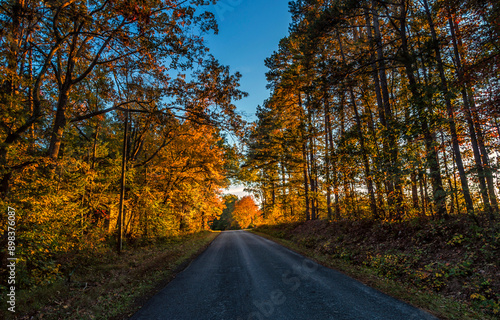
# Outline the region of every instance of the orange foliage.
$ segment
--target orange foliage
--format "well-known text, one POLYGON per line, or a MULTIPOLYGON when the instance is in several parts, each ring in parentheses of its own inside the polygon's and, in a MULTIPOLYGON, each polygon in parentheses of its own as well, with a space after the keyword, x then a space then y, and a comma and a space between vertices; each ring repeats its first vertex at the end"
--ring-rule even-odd
POLYGON ((252 196, 245 196, 236 202, 233 213, 233 217, 234 221, 233 223, 237 223, 241 228, 247 228, 260 222, 261 218, 261 212, 254 200, 252 196))

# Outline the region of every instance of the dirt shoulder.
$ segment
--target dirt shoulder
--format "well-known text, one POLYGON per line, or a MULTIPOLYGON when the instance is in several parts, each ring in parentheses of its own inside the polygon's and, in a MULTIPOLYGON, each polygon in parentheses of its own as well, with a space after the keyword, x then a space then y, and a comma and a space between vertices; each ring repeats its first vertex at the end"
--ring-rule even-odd
POLYGON ((442 221, 410 221, 398 223, 389 223, 370 221, 341 221, 337 222, 315 221, 259 227, 255 231, 310 257, 327 266, 332 267, 382 291, 428 311, 443 319, 497 319, 500 314, 499 302, 500 298, 500 232, 498 226, 491 228, 479 227, 463 219, 442 221))

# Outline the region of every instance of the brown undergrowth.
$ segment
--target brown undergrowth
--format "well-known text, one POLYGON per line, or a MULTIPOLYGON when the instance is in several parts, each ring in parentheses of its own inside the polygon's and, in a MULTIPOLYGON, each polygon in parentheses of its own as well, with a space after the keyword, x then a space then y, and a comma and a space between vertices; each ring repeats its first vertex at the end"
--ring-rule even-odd
MULTIPOLYGON (((433 310, 440 318, 459 319, 466 319, 500 318, 499 302, 500 298, 500 227, 479 227, 465 218, 455 218, 444 221, 423 221, 419 220, 391 223, 370 220, 362 221, 340 221, 332 222, 316 220, 310 222, 258 227, 257 231, 286 241, 303 253, 352 275, 352 267, 367 269, 379 277, 401 284, 415 292, 442 297, 446 300, 457 302, 447 307, 438 306, 443 310, 433 310), (458 305, 474 314, 466 316, 454 311, 458 305), (342 263, 328 263, 335 261, 342 263)), ((434 307, 425 303, 425 298, 417 303, 421 307, 432 310, 434 307)), ((415 294, 409 293, 409 300, 415 294)), ((381 290, 391 291, 380 286, 381 290)), ((394 296, 398 293, 388 292, 394 296)))

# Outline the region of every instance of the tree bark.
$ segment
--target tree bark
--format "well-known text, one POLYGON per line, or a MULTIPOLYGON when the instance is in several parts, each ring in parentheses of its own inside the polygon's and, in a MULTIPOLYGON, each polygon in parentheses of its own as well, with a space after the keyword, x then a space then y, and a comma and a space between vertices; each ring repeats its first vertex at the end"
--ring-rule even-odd
POLYGON ((128 111, 125 112, 124 132, 122 154, 121 174, 120 183, 120 191, 119 212, 117 222, 117 252, 121 253, 122 248, 123 230, 125 219, 124 203, 125 199, 125 178, 127 162, 127 157, 128 149, 127 151, 128 143, 128 132, 129 124, 128 126, 129 116, 128 111))
POLYGON ((433 200, 437 211, 438 219, 447 216, 446 203, 446 194, 444 190, 441 174, 439 166, 439 162, 435 139, 429 128, 425 113, 425 103, 418 89, 417 82, 415 78, 413 65, 407 42, 406 27, 406 5, 405 0, 403 0, 401 10, 400 25, 401 47, 403 56, 402 58, 405 70, 409 83, 410 91, 412 94, 412 102, 416 109, 420 123, 421 128, 423 133, 426 150, 426 161, 429 168, 433 192, 433 200))
MULTIPOLYGON (((307 221, 311 220, 310 208, 309 191, 308 161, 307 146, 307 141, 305 135, 305 128, 302 128, 302 146, 303 168, 303 177, 304 185, 306 217, 307 221)), ((304 111, 302 103, 301 93, 299 91, 298 96, 298 101, 300 110, 304 111)), ((305 126, 303 123, 303 127, 305 126)))
POLYGON ((446 146, 445 141, 444 134, 441 130, 441 147, 443 162, 443 167, 445 168, 445 172, 446 180, 447 180, 450 191, 451 196, 450 207, 450 213, 453 214, 455 213, 455 207, 454 209, 455 203, 454 204, 455 198, 455 194, 450 175, 448 167, 448 163, 446 151, 446 146))
POLYGON ((426 15, 430 29, 433 43, 432 46, 436 56, 436 61, 440 79, 440 87, 445 101, 448 118, 448 123, 452 139, 456 162, 460 177, 463 194, 467 209, 468 214, 474 215, 474 209, 467 178, 462 159, 454 115, 454 109, 450 97, 450 93, 448 89, 448 85, 444 70, 444 64, 442 60, 441 54, 435 28, 427 0, 423 0, 426 15))
POLYGON ((451 12, 449 12, 448 21, 454 49, 456 67, 456 71, 460 85, 463 86, 461 90, 465 113, 469 128, 475 161, 480 185, 480 189, 483 200, 485 211, 490 213, 490 218, 493 213, 498 214, 499 211, 491 169, 489 167, 489 159, 487 151, 484 144, 484 139, 480 122, 477 114, 473 95, 464 78, 463 60, 459 50, 460 46, 458 36, 458 25, 452 16, 451 12))
MULTIPOLYGON (((395 210, 397 220, 401 219, 403 214, 403 197, 399 169, 397 164, 398 160, 398 146, 396 134, 394 130, 396 126, 395 120, 393 116, 390 99, 386 71, 386 65, 383 50, 382 38, 379 25, 379 20, 375 0, 373 0, 372 4, 373 24, 375 36, 374 38, 378 64, 378 73, 380 88, 382 95, 383 112, 385 119, 385 125, 381 122, 384 127, 386 137, 384 137, 384 157, 388 157, 385 170, 392 177, 385 183, 389 194, 388 199, 391 212, 395 210)), ((369 38, 373 37, 369 31, 369 38)))
POLYGON ((332 220, 333 216, 332 206, 331 191, 332 180, 330 170, 331 164, 331 156, 333 148, 333 145, 330 144, 331 126, 330 113, 330 106, 329 108, 327 89, 323 87, 323 95, 324 117, 325 151, 325 179, 327 210, 327 216, 328 220, 332 220))
MULTIPOLYGON (((351 84, 348 84, 348 88, 350 96, 351 104, 353 108, 355 116, 356 125, 356 129, 358 134, 358 138, 360 142, 361 154, 364 167, 365 178, 368 192, 371 212, 373 219, 378 219, 380 218, 377 210, 377 206, 374 192, 373 183, 373 178, 371 173, 369 161, 365 145, 365 139, 364 135, 362 131, 362 125, 356 100, 353 89, 351 84)), ((339 34, 337 32, 337 37, 341 54, 342 60, 345 64, 345 55, 343 49, 343 45, 339 34)))
POLYGON ((58 157, 62 141, 63 134, 67 123, 67 119, 65 113, 68 100, 68 95, 67 91, 62 91, 59 97, 59 100, 57 106, 56 114, 53 126, 50 144, 48 151, 48 154, 51 159, 56 160, 58 157))

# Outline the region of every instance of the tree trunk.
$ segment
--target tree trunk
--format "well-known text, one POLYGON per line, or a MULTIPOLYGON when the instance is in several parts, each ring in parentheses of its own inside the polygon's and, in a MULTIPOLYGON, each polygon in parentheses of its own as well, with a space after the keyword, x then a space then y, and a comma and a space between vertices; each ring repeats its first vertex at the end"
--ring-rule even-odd
MULTIPOLYGON (((305 135, 305 126, 304 124, 301 132, 302 136, 302 146, 303 168, 303 177, 304 185, 305 201, 306 219, 307 221, 311 219, 309 199, 309 187, 308 162, 307 145, 307 141, 305 135)), ((301 94, 299 91, 298 98, 299 107, 303 112, 303 108, 301 94)))
POLYGON ((427 202, 427 194, 426 190, 424 193, 424 176, 422 172, 419 172, 419 178, 418 180, 419 182, 420 196, 422 200, 421 213, 421 217, 426 217, 427 213, 426 214, 427 202))
POLYGON ((442 60, 438 41, 433 20, 430 11, 427 0, 423 0, 423 2, 433 42, 433 47, 436 57, 437 67, 439 72, 441 92, 444 96, 448 117, 448 123, 452 139, 456 162, 460 177, 462 190, 467 209, 469 215, 474 215, 474 208, 468 184, 467 175, 465 171, 462 159, 454 115, 454 112, 450 97, 450 93, 448 89, 448 85, 444 70, 444 64, 442 60))
MULTIPOLYGON (((358 138, 360 142, 361 153, 364 166, 365 176, 369 198, 371 212, 373 219, 379 219, 379 215, 377 209, 373 185, 373 180, 370 168, 369 161, 367 153, 365 146, 365 140, 364 135, 362 131, 362 126, 360 117, 352 85, 349 84, 348 87, 352 106, 354 111, 356 124, 357 125, 356 129, 358 134, 358 138)), ((343 45, 339 34, 337 34, 337 37, 342 58, 342 59, 345 64, 345 55, 343 49, 343 45)))
POLYGON ((429 168, 433 192, 433 199, 436 209, 438 217, 441 218, 447 216, 446 203, 446 194, 444 190, 439 166, 439 162, 435 139, 429 128, 425 113, 425 103, 418 89, 418 86, 414 74, 411 56, 408 48, 406 30, 406 5, 404 0, 402 2, 400 26, 401 28, 399 31, 401 38, 401 47, 403 55, 403 62, 405 70, 409 83, 410 91, 412 94, 412 102, 416 109, 420 123, 421 128, 424 136, 424 140, 426 148, 426 161, 429 168))
POLYGON ((462 88, 461 92, 467 121, 469 126, 469 130, 471 135, 471 142, 472 146, 480 183, 480 187, 481 193, 485 207, 485 211, 490 212, 490 218, 493 213, 491 210, 492 208, 496 215, 499 211, 491 169, 489 165, 489 158, 484 143, 484 139, 481 126, 474 101, 474 97, 464 78, 462 59, 460 52, 461 42, 458 36, 458 24, 453 18, 449 11, 448 21, 454 49, 457 76, 462 88), (488 186, 486 191, 485 177, 488 186), (491 209, 489 200, 491 202, 491 209))
POLYGON ((469 130, 473 152, 480 188, 480 193, 482 197, 485 212, 489 213, 491 209, 485 178, 485 174, 480 152, 477 140, 476 131, 472 117, 466 85, 464 81, 462 64, 452 18, 450 12, 448 19, 454 49, 456 69, 458 80, 461 86, 462 86, 461 91, 463 101, 463 105, 469 130))
POLYGON ((411 173, 410 178, 411 182, 411 186, 412 200, 413 208, 418 211, 420 207, 419 202, 418 190, 417 181, 417 175, 416 170, 413 170, 411 173))
POLYGON ((306 220, 311 220, 310 210, 309 199, 309 193, 308 164, 306 146, 304 141, 303 144, 303 172, 304 182, 305 202, 306 216, 306 220))
POLYGON ((392 217, 396 203, 395 198, 395 186, 391 178, 387 178, 393 165, 392 160, 394 160, 394 151, 397 151, 395 146, 391 147, 391 142, 393 139, 393 135, 390 131, 391 124, 390 124, 392 113, 389 97, 386 73, 385 74, 386 67, 382 47, 382 42, 379 25, 378 14, 376 10, 376 2, 372 1, 373 26, 375 34, 375 38, 373 41, 372 29, 368 13, 365 13, 367 28, 367 32, 368 38, 371 44, 371 51, 376 52, 377 56, 371 55, 373 69, 372 74, 374 81, 380 123, 384 130, 383 137, 383 159, 384 165, 382 169, 386 177, 385 181, 387 200, 389 207, 389 216, 392 217))
MULTIPOLYGON (((311 204, 311 219, 316 221, 317 217, 317 205, 316 201, 317 197, 317 186, 315 177, 317 176, 315 169, 315 147, 313 134, 307 131, 312 130, 313 126, 312 111, 308 109, 307 114, 308 122, 307 127, 309 128, 305 131, 309 133, 308 142, 309 147, 308 150, 309 162, 308 168, 308 172, 310 183, 310 190, 312 196, 310 200, 311 204)), ((307 102, 308 100, 308 105, 311 100, 308 94, 307 102)))
POLYGON ((478 142, 479 146, 482 156, 482 161, 490 198, 492 209, 493 209, 490 216, 490 219, 494 219, 493 213, 499 215, 499 207, 498 203, 495 189, 495 185, 493 177, 493 170, 491 166, 487 150, 485 145, 483 132, 479 118, 473 98, 470 94, 469 96, 472 107, 472 114, 475 122, 475 126, 477 129, 478 142))
POLYGON ((327 94, 327 89, 323 88, 324 97, 323 98, 324 112, 325 116, 324 116, 325 150, 325 184, 326 190, 327 212, 327 216, 328 220, 332 220, 333 216, 332 208, 331 189, 332 179, 330 174, 331 160, 331 154, 333 149, 333 145, 330 145, 330 134, 331 126, 330 115, 330 111, 327 94))
POLYGON ((125 185, 126 181, 125 178, 127 162, 127 157, 128 149, 127 151, 128 141, 128 132, 129 124, 128 126, 129 116, 129 112, 125 110, 124 135, 123 139, 122 156, 121 172, 120 183, 120 191, 119 210, 117 222, 117 252, 121 253, 122 248, 123 230, 125 219, 124 203, 125 199, 125 185))
POLYGON ((453 214, 455 213, 455 207, 454 209, 455 204, 454 202, 455 197, 455 193, 451 180, 450 174, 448 168, 448 163, 446 151, 446 148, 444 134, 441 130, 441 146, 443 161, 443 165, 445 169, 445 173, 446 179, 447 180, 450 191, 451 196, 450 207, 450 213, 453 214))
POLYGON ((369 198, 371 213, 373 219, 380 219, 377 209, 376 201, 374 191, 373 184, 373 180, 371 172, 363 134, 361 127, 362 126, 359 114, 352 87, 350 87, 350 92, 352 101, 352 105, 354 109, 355 117, 360 144, 362 159, 364 166, 365 176, 369 198))
POLYGON ((63 134, 67 123, 66 114, 65 115, 66 108, 68 101, 68 92, 63 89, 60 94, 59 99, 57 105, 56 114, 53 126, 48 154, 51 159, 55 160, 58 158, 61 146, 63 134))

